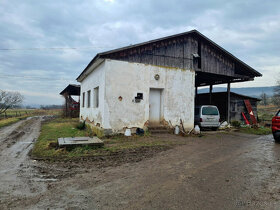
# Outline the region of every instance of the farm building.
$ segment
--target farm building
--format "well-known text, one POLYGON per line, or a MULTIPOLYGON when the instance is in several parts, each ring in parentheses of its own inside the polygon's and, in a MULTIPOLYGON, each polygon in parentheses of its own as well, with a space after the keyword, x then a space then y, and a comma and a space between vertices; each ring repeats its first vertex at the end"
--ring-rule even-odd
POLYGON ((227 119, 230 115, 230 84, 236 82, 243 82, 253 80, 261 74, 206 37, 196 30, 187 32, 113 50, 97 54, 78 77, 77 81, 81 83, 81 91, 80 120, 85 120, 90 124, 94 126, 99 127, 107 133, 123 132, 125 128, 144 128, 155 125, 180 125, 181 121, 185 129, 192 129, 194 125, 194 116, 195 96, 197 92, 197 87, 206 86, 210 86, 210 91, 215 84, 227 84, 228 90, 226 95, 227 119))
POLYGON ((72 96, 80 96, 80 85, 73 84, 69 84, 64 90, 60 92, 60 96, 61 94, 63 96, 65 100, 64 108, 64 115, 67 117, 77 117, 79 116, 80 102, 75 100, 74 100, 72 96))
MULTIPOLYGON (((245 121, 242 115, 242 111, 243 112, 248 120, 250 120, 250 116, 247 110, 244 100, 249 100, 252 107, 252 109, 254 116, 257 116, 257 102, 261 100, 260 99, 239 94, 232 92, 230 92, 230 122, 233 121, 240 121, 244 122, 245 121)), ((225 105, 226 103, 227 105, 227 92, 213 92, 211 98, 209 93, 206 93, 198 94, 196 98, 196 105, 203 105, 208 104, 217 106, 219 110, 221 119, 223 121, 227 120, 227 109, 225 105)))

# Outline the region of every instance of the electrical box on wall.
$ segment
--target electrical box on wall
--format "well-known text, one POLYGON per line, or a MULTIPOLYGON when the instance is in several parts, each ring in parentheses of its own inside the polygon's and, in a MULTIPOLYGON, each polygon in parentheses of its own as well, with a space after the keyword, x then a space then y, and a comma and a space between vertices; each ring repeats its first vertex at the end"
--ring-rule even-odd
POLYGON ((142 100, 143 98, 143 93, 137 93, 137 98, 142 100))
POLYGON ((137 95, 134 99, 135 104, 136 103, 140 103, 141 101, 142 99, 143 101, 143 93, 137 93, 137 95))

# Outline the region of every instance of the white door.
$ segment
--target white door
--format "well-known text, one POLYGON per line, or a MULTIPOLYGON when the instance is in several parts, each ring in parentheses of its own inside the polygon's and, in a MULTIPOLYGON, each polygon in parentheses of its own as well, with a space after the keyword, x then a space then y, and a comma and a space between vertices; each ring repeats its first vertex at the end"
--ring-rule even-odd
POLYGON ((150 89, 149 104, 149 119, 151 123, 159 123, 161 118, 161 90, 159 89, 150 89))

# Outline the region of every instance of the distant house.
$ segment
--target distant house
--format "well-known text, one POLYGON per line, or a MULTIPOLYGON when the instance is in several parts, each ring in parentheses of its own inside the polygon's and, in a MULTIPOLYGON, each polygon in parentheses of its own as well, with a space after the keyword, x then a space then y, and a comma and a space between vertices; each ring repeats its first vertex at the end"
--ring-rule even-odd
MULTIPOLYGON (((230 84, 236 82, 242 82, 254 80, 255 77, 261 76, 261 74, 206 37, 196 30, 187 32, 113 50, 97 54, 78 77, 77 81, 81 83, 81 91, 80 120, 85 120, 93 126, 99 127, 107 133, 123 132, 125 128, 131 128, 135 127, 144 128, 160 124, 165 126, 180 125, 181 120, 185 129, 191 129, 194 125, 194 116, 195 96, 197 92, 197 87, 205 86, 209 86, 212 91, 212 86, 218 84, 228 84, 228 93, 225 97, 226 103, 230 103, 230 84)), ((228 118, 230 110, 228 108, 226 115, 228 118)))
MULTIPOLYGON (((243 112, 248 120, 250 120, 250 116, 245 105, 244 99, 245 100, 249 100, 255 117, 257 117, 257 102, 261 100, 260 99, 231 92, 230 95, 230 121, 243 121, 244 123, 244 117, 243 119, 242 112, 243 112)), ((196 98, 196 104, 199 105, 203 105, 208 104, 215 105, 218 107, 222 121, 227 120, 226 115, 227 117, 227 106, 226 108, 227 100, 227 92, 214 92, 215 93, 212 93, 211 103, 210 100, 210 95, 211 94, 207 93, 198 94, 196 98)))

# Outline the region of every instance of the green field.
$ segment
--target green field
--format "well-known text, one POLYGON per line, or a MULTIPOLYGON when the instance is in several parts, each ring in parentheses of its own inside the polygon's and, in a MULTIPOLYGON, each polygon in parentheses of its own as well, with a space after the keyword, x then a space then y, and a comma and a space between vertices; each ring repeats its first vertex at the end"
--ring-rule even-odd
POLYGON ((275 116, 276 112, 280 109, 280 106, 270 105, 265 106, 263 105, 259 105, 258 108, 258 116, 260 121, 271 121, 273 116, 275 116))
POLYGON ((32 109, 11 109, 6 111, 6 114, 1 114, 0 117, 0 128, 6 126, 10 125, 28 117, 32 116, 47 115, 54 115, 58 116, 61 114, 61 110, 57 109, 53 110, 32 109))

